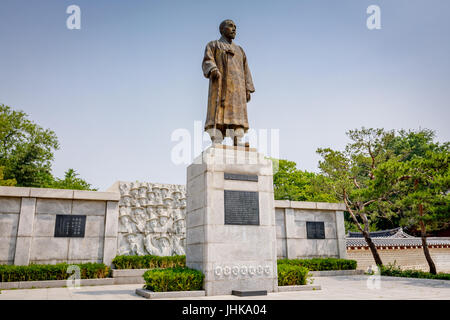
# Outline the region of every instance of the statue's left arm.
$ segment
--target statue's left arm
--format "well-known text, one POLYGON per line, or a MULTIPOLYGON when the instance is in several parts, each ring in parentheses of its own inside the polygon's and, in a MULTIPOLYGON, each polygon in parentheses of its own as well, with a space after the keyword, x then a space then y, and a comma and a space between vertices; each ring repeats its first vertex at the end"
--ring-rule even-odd
POLYGON ((247 93, 251 93, 255 92, 255 89, 253 83, 252 78, 245 53, 242 48, 241 48, 243 55, 244 72, 246 89, 247 93))

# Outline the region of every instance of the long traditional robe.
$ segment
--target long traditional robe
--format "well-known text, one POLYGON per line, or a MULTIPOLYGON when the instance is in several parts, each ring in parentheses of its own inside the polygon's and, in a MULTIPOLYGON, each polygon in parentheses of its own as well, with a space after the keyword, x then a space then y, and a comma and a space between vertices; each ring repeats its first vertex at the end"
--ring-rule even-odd
POLYGON ((248 67, 246 56, 242 48, 234 43, 229 43, 223 36, 218 40, 212 41, 207 44, 202 65, 203 72, 205 77, 210 79, 209 85, 208 106, 205 127, 205 131, 215 126, 222 131, 228 128, 233 129, 237 127, 243 127, 246 132, 249 127, 247 113, 247 92, 255 92, 250 71, 248 67), (214 80, 210 77, 211 71, 218 68, 222 77, 214 80))

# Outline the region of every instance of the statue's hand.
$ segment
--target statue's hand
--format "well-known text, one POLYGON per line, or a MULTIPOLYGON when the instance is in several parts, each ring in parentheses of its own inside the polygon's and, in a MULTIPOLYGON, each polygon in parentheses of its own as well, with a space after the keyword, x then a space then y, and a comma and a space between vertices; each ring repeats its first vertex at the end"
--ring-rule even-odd
POLYGON ((251 95, 249 91, 247 91, 246 94, 246 99, 248 103, 251 99, 251 95))
POLYGON ((218 77, 219 79, 221 75, 219 70, 217 69, 213 69, 210 74, 210 77, 214 80, 218 79, 218 77))

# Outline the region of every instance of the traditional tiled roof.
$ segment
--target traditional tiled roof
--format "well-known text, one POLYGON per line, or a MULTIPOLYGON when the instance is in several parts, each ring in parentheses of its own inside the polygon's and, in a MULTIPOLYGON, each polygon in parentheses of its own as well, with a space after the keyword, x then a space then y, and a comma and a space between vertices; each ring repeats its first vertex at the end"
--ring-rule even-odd
MULTIPOLYGON (((414 238, 414 237, 405 233, 401 227, 400 227, 392 229, 379 231, 371 232, 369 232, 371 238, 414 238)), ((363 238, 362 233, 358 232, 349 232, 347 238, 363 238)))
MULTIPOLYGON (((405 233, 401 228, 395 228, 397 229, 383 230, 384 231, 371 232, 370 235, 373 242, 377 247, 388 247, 386 248, 394 247, 422 247, 422 241, 420 237, 414 237, 405 233)), ((367 243, 361 233, 354 232, 350 232, 347 236, 346 243, 347 248, 368 247, 367 243)), ((450 247, 450 238, 433 238, 429 237, 431 238, 427 238, 427 242, 428 246, 433 247, 450 247)))

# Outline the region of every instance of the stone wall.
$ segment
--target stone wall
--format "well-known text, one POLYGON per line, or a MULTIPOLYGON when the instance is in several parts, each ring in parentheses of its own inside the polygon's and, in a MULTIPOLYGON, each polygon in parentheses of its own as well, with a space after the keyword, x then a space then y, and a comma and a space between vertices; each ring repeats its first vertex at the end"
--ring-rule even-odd
MULTIPOLYGON (((154 254, 159 255, 184 254, 185 242, 185 217, 186 193, 184 185, 118 182, 106 192, 10 187, 0 187, 0 264, 10 264, 23 265, 31 263, 48 263, 67 262, 71 263, 90 262, 102 262, 109 264, 117 254, 154 254), (56 215, 86 215, 85 238, 54 238, 56 215)), ((374 263, 370 250, 363 247, 346 249, 342 204, 287 201, 275 201, 277 245, 277 258, 291 258, 338 257, 358 260, 358 269, 365 270, 374 263), (323 221, 325 226, 325 239, 306 239, 306 225, 307 221, 323 221)), ((379 252, 385 264, 396 262, 406 268, 428 270, 428 266, 424 257, 422 248, 406 248, 380 248, 379 252)), ((439 272, 450 272, 450 248, 436 247, 429 248, 439 272)))
POLYGON ((15 255, 17 233, 19 221, 19 217, 21 208, 21 198, 13 197, 1 197, 0 200, 0 264, 13 264, 15 255))
MULTIPOLYGON (((109 264, 116 255, 125 254, 143 255, 147 254, 164 255, 185 254, 186 214, 186 190, 184 185, 175 185, 140 182, 117 182, 106 192, 10 187, 0 187, 0 264, 56 263, 61 262, 77 263, 82 262, 102 262, 109 264), (54 238, 56 215, 86 215, 85 238, 54 238)), ((341 204, 318 203, 287 201, 275 201, 277 233, 278 258, 345 257, 345 253, 342 249, 343 238, 345 247, 344 224, 341 204), (325 225, 325 239, 306 239, 306 221, 322 221, 325 225)))
MULTIPOLYGON (((421 247, 414 247, 412 248, 404 247, 402 248, 377 248, 384 265, 395 262, 404 269, 416 269, 426 271, 430 271, 422 249, 421 247)), ((360 248, 348 249, 347 252, 347 256, 349 259, 353 259, 357 261, 357 269, 366 270, 371 266, 375 264, 372 254, 368 247, 358 247, 360 248)), ((431 247, 429 250, 435 264, 438 272, 450 272, 450 248, 441 248, 431 247)))
POLYGON ((275 212, 277 231, 277 254, 278 258, 298 259, 320 257, 346 258, 346 250, 345 231, 343 211, 346 207, 340 203, 305 202, 284 200, 282 201, 275 201, 275 212), (307 222, 324 222, 325 239, 308 239, 306 226, 307 222))
POLYGON ((109 265, 116 254, 117 247, 118 203, 119 197, 117 193, 72 190, 8 187, 0 187, 0 263, 5 264, 26 265, 30 263, 49 264, 61 262, 77 263, 88 262, 104 262, 109 265), (81 215, 86 216, 85 236, 81 238, 65 237, 55 237, 56 215, 81 215))
MULTIPOLYGON (((184 185, 161 184, 144 182, 128 182, 119 181, 107 190, 120 193, 119 214, 118 254, 141 255, 151 254, 162 255, 185 254, 186 230, 186 190, 184 185)), ((277 232, 277 257, 282 258, 340 257, 345 259, 346 254, 343 212, 345 208, 343 204, 290 201, 275 201, 277 232), (325 239, 306 239, 306 221, 324 222, 325 228, 325 239)))

